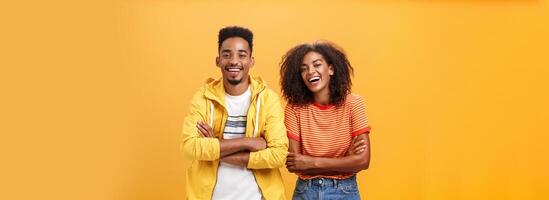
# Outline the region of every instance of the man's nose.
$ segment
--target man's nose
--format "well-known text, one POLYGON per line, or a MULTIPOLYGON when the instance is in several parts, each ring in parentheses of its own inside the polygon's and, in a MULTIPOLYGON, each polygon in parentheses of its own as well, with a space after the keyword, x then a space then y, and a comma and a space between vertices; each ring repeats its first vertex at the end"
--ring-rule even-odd
POLYGON ((238 57, 236 56, 232 56, 229 61, 229 62, 231 65, 235 65, 238 64, 238 57))

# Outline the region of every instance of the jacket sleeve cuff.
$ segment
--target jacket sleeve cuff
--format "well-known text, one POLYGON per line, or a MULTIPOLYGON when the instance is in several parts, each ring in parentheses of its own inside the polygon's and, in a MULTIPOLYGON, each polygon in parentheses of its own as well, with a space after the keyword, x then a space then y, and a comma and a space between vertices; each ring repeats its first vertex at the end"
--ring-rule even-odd
POLYGON ((257 154, 259 153, 255 152, 250 152, 249 155, 248 163, 247 164, 247 168, 250 169, 258 168, 257 164, 255 163, 259 163, 255 160, 257 160, 257 154))
POLYGON ((220 159, 220 143, 218 139, 216 138, 212 138, 213 154, 213 160, 217 160, 220 159))

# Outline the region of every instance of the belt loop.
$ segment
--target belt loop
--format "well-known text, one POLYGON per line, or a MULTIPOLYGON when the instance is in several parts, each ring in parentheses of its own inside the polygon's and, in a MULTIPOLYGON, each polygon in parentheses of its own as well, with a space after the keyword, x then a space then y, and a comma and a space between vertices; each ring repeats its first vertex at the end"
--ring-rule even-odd
POLYGON ((337 188, 338 188, 339 184, 338 186, 339 182, 338 179, 333 179, 334 181, 334 187, 337 188))
POLYGON ((313 179, 308 179, 307 181, 307 185, 310 189, 311 185, 313 179))

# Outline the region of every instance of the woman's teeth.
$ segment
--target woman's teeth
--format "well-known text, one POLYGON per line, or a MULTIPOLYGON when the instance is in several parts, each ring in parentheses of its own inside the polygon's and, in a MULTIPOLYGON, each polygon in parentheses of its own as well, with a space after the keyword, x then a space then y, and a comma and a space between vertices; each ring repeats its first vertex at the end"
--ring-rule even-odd
POLYGON ((315 82, 321 79, 319 78, 321 77, 313 77, 309 79, 309 82, 315 82))

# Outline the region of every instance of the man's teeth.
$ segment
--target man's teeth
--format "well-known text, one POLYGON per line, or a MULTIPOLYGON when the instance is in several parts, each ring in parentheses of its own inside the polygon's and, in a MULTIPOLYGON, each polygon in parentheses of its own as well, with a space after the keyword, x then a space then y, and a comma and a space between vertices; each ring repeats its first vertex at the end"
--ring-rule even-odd
POLYGON ((320 77, 313 77, 309 79, 309 82, 314 82, 320 80, 320 77))
POLYGON ((242 70, 239 68, 228 68, 228 71, 231 72, 238 72, 242 70))

